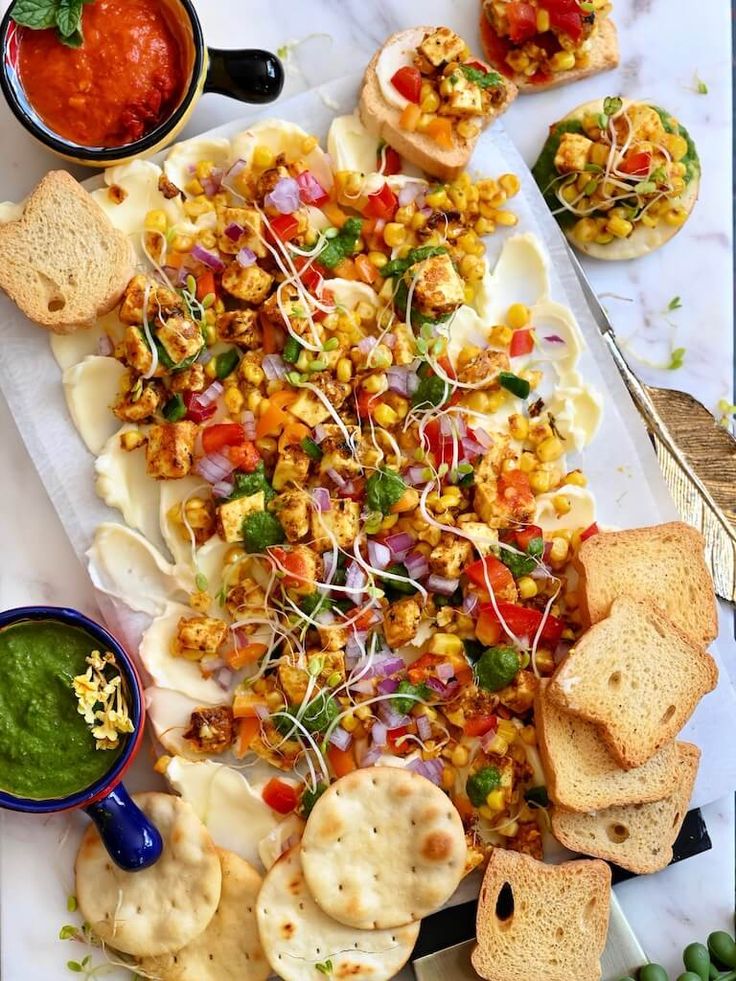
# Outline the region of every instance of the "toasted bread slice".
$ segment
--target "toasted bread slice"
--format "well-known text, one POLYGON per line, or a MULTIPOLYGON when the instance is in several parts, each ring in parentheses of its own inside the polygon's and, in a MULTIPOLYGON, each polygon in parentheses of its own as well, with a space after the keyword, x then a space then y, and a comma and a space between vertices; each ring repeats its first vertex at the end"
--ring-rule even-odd
POLYGON ((477 943, 472 955, 472 964, 477 973, 487 981, 517 981, 521 978, 533 978, 538 981, 599 981, 601 975, 600 958, 605 945, 609 917, 611 872, 607 865, 599 861, 574 861, 555 866, 542 863, 524 854, 497 848, 492 853, 481 888, 476 921, 477 943))
POLYGON ((482 1, 480 29, 482 45, 486 61, 513 81, 521 94, 525 94, 542 91, 566 85, 617 67, 620 59, 618 33, 615 25, 610 18, 603 18, 591 42, 586 67, 577 67, 567 71, 555 73, 545 81, 533 82, 525 75, 518 73, 509 74, 509 65, 500 64, 494 54, 497 49, 491 38, 494 32, 484 12, 484 5, 482 1))
POLYGON ((599 726, 603 739, 617 762, 626 769, 642 766, 663 746, 671 742, 690 717, 701 697, 717 686, 718 670, 713 659, 704 648, 697 646, 655 608, 623 596, 612 603, 609 617, 588 629, 559 667, 546 691, 554 704, 599 726))
POLYGON ((628 771, 620 767, 609 751, 596 726, 559 708, 546 695, 547 682, 543 681, 539 686, 535 700, 534 716, 540 754, 546 776, 549 795, 552 801, 570 811, 579 812, 597 811, 612 806, 661 800, 672 793, 678 783, 677 754, 674 743, 667 744, 642 766, 628 771))
POLYGON ((716 602, 711 577, 704 559, 704 543, 701 533, 680 521, 642 528, 598 534, 586 540, 580 547, 577 558, 577 567, 581 577, 581 610, 588 623, 596 623, 608 615, 614 598, 626 594, 646 604, 659 607, 670 620, 697 643, 706 646, 718 635, 716 602))
POLYGON ((43 178, 26 201, 22 217, 0 226, 0 286, 30 320, 56 333, 66 334, 93 324, 97 318, 115 306, 133 274, 135 261, 133 249, 125 234, 117 230, 92 198, 71 175, 64 171, 52 171, 43 178))
MULTIPOLYGON (((368 131, 391 146, 403 157, 429 174, 445 181, 454 180, 467 167, 478 138, 468 139, 455 135, 455 142, 452 148, 444 148, 427 135, 402 129, 399 124, 402 110, 387 101, 382 92, 378 71, 379 60, 384 52, 392 46, 409 50, 416 48, 426 33, 436 29, 432 27, 418 27, 396 33, 388 38, 384 46, 373 56, 366 70, 361 88, 358 111, 362 123, 368 131)), ((478 125, 483 129, 504 113, 516 96, 517 90, 514 84, 504 79, 505 92, 503 100, 494 110, 493 117, 477 118, 478 125)))
POLYGON ((644 874, 655 872, 667 866, 672 861, 673 847, 687 812, 698 768, 700 752, 696 746, 688 743, 678 743, 678 785, 670 796, 660 801, 613 807, 593 813, 576 813, 557 807, 552 809, 552 829, 555 836, 563 845, 573 851, 607 860, 635 873, 644 874))

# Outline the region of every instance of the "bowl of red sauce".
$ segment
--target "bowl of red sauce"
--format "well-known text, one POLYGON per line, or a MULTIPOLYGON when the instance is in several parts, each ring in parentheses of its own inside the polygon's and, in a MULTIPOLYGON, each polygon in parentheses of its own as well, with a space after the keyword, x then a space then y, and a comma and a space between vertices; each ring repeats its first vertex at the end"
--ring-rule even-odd
POLYGON ((63 41, 59 26, 33 28, 15 21, 13 4, 0 24, 3 58, 0 86, 15 116, 36 139, 65 159, 93 167, 109 166, 160 150, 177 138, 203 91, 213 91, 252 103, 267 103, 277 98, 283 86, 283 68, 278 58, 269 52, 255 49, 227 51, 207 47, 192 0, 93 0, 84 4, 77 32, 63 41))

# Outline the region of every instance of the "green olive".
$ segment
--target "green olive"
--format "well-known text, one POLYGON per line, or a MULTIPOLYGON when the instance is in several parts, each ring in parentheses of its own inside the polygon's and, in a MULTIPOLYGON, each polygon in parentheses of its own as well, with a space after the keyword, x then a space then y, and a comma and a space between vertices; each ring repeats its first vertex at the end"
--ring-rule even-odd
POLYGON ((639 970, 639 981, 669 981, 669 976, 666 970, 660 965, 654 963, 650 963, 639 970))
MULTIPOLYGON (((710 955, 707 948, 702 943, 691 943, 685 949, 683 953, 683 962, 687 972, 697 977, 702 981, 709 981, 709 971, 711 964, 710 955)), ((685 978, 685 981, 693 981, 693 978, 685 978)))
POLYGON ((711 955, 716 961, 725 966, 733 968, 736 967, 736 943, 732 937, 724 931, 717 931, 710 934, 708 938, 708 949, 711 955))
POLYGON ((698 973, 689 970, 679 975, 676 981, 702 981, 702 976, 698 973))

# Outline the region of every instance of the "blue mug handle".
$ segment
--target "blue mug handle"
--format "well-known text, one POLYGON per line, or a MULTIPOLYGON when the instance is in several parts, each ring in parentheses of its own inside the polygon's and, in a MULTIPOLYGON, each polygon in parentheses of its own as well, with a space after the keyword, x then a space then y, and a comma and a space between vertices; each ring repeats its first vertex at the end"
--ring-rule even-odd
POLYGON ((84 808, 97 827, 106 850, 115 863, 126 872, 140 871, 154 864, 160 857, 163 847, 161 835, 156 827, 133 801, 123 785, 119 783, 106 797, 84 808))

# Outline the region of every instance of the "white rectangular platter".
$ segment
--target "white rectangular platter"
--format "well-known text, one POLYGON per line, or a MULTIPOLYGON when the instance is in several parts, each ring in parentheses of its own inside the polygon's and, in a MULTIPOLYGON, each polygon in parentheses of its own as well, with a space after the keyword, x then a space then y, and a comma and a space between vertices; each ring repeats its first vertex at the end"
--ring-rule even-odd
MULTIPOLYGON (((674 519, 676 515, 647 435, 593 322, 568 257, 565 242, 542 200, 530 173, 500 124, 480 138, 471 170, 493 177, 511 171, 521 178, 522 190, 509 207, 520 218, 516 229, 501 231, 486 241, 492 266, 507 235, 532 231, 543 241, 550 260, 551 297, 572 309, 588 345, 578 366, 585 380, 603 394, 605 406, 601 430, 582 458, 571 462, 584 468, 597 501, 598 519, 606 526, 631 527, 674 519)), ((81 562, 99 522, 121 520, 94 493, 94 460, 75 431, 66 408, 60 373, 45 333, 31 325, 4 296, 0 300, 0 335, 4 352, 0 361, 0 384, 36 468, 81 562)), ((703 701, 682 736, 699 745, 704 753, 692 803, 696 807, 715 800, 736 787, 736 756, 725 751, 736 734, 736 699, 721 661, 721 685, 703 701)), ((72 879, 73 846, 81 821, 74 819, 71 834, 44 866, 54 883, 29 882, 27 888, 33 892, 34 921, 26 940, 12 939, 19 949, 38 949, 37 974, 52 979, 66 977, 65 961, 80 954, 67 943, 53 941, 61 924, 70 918, 63 905, 72 879)), ((258 110, 207 135, 231 136, 258 119, 273 116, 291 121, 324 138, 333 117, 354 109, 359 79, 356 75, 306 92, 268 111, 258 110)), ((134 650, 144 622, 99 593, 101 611, 111 629, 134 650)), ((0 906, 8 908, 19 885, 7 868, 18 869, 17 856, 5 855, 0 868, 0 906)), ((30 823, 22 847, 28 871, 35 851, 30 823)), ((630 963, 612 968, 611 980, 630 967, 630 963)), ((726 644, 713 646, 716 659, 722 659, 726 644)), ((54 819, 64 837, 67 818, 54 819)), ((86 182, 90 189, 101 185, 101 177, 86 182)))

